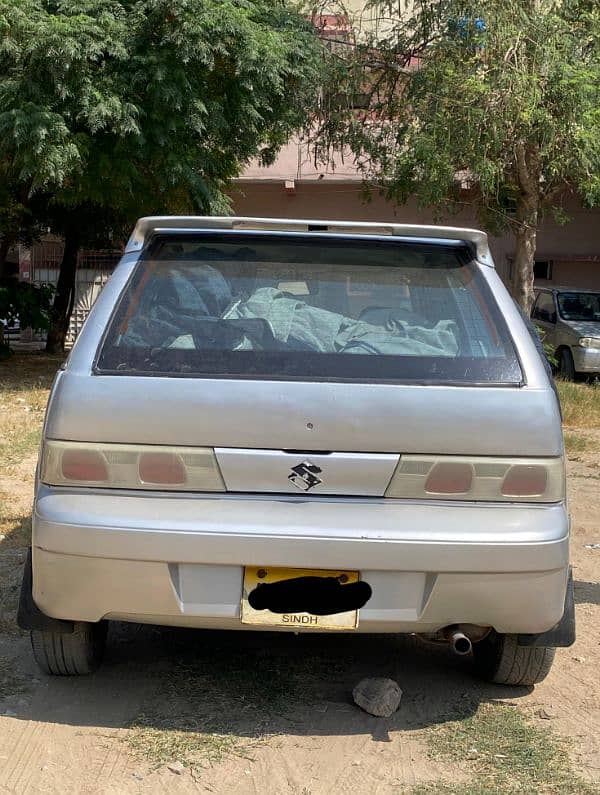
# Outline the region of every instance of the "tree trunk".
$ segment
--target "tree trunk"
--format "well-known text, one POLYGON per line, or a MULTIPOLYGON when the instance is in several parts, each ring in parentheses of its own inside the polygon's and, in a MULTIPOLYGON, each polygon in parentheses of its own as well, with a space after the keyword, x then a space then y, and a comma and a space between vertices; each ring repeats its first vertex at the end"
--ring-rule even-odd
POLYGON ((533 284, 534 280, 534 268, 539 207, 539 198, 540 182, 538 153, 534 148, 526 147, 523 142, 518 142, 516 149, 516 175, 520 190, 517 201, 515 218, 516 222, 516 246, 513 279, 513 296, 528 316, 534 300, 533 284))
POLYGON ((533 284, 534 280, 534 269, 538 216, 538 203, 537 196, 530 194, 526 194, 519 197, 517 202, 516 217, 517 224, 513 282, 513 295, 528 316, 534 300, 533 284))
POLYGON ((2 278, 6 275, 5 270, 5 266, 10 247, 11 247, 14 241, 14 236, 6 233, 0 237, 0 278, 2 278))
POLYGON ((65 244, 54 301, 50 315, 50 327, 48 333, 46 345, 46 351, 55 354, 64 352, 64 347, 74 301, 77 265, 79 249, 79 234, 76 228, 72 227, 67 229, 65 236, 65 244))

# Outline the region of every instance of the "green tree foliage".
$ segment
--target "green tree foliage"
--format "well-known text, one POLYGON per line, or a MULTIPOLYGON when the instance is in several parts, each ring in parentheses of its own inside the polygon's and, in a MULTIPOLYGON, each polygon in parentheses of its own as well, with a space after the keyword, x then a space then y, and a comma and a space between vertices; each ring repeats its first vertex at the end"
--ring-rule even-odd
POLYGON ((107 230, 117 237, 142 214, 168 212, 226 212, 229 207, 223 190, 249 159, 258 154, 267 162, 304 119, 307 107, 312 103, 317 84, 318 42, 307 22, 284 2, 268 0, 0 0, 0 177, 8 187, 4 211, 0 208, 0 230, 6 243, 30 217, 66 237, 65 256, 54 305, 48 348, 63 348, 73 290, 78 247, 107 230))
POLYGON ((0 280, 0 360, 6 357, 9 353, 8 345, 5 341, 4 329, 13 327, 16 323, 20 323, 23 328, 31 328, 37 331, 49 329, 50 321, 50 311, 54 289, 48 285, 39 286, 13 279, 0 280))
POLYGON ((369 183, 383 187, 389 197, 401 203, 414 194, 422 204, 448 210, 460 209, 466 197, 477 207, 483 224, 491 231, 509 227, 515 234, 514 295, 526 311, 531 306, 536 233, 541 214, 552 211, 561 216, 561 199, 573 189, 590 205, 600 201, 600 3, 589 0, 464 0, 420 0, 410 3, 375 0, 368 5, 379 23, 350 46, 338 47, 328 61, 329 81, 335 88, 324 102, 316 149, 321 156, 332 147, 351 147, 369 183), (351 106, 358 90, 368 94, 368 108, 360 113, 351 106))

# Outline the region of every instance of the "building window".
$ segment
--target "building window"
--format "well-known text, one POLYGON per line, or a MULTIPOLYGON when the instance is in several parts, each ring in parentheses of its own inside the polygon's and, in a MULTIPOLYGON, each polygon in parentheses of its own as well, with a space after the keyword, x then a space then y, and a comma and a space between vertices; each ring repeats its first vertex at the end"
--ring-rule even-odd
POLYGON ((534 278, 537 280, 551 280, 552 276, 552 261, 548 260, 536 260, 534 264, 534 278))

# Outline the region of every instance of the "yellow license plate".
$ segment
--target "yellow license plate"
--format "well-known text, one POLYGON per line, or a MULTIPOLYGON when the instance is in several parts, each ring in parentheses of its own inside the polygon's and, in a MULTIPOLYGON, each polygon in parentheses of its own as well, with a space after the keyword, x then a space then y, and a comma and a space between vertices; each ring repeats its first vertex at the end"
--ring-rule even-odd
POLYGON ((340 583, 355 583, 359 581, 359 572, 349 571, 272 568, 266 567, 245 567, 241 611, 241 622, 247 624, 276 627, 298 630, 306 629, 327 630, 349 630, 356 629, 358 625, 358 610, 321 616, 306 612, 279 613, 266 609, 255 609, 249 604, 248 597, 258 587, 282 581, 305 577, 337 578, 340 583))

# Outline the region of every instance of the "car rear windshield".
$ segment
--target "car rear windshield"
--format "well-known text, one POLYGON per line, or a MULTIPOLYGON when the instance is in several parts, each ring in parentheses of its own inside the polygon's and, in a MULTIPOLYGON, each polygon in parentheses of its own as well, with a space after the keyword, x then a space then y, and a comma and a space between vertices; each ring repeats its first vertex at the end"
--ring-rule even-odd
POLYGON ((509 333, 485 282, 464 243, 450 241, 437 243, 415 240, 315 235, 223 232, 188 235, 180 233, 157 238, 138 263, 112 317, 96 362, 96 373, 283 379, 373 381, 406 381, 520 384, 521 372, 509 333))

